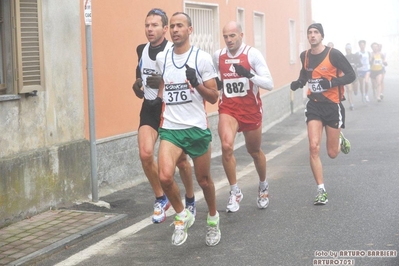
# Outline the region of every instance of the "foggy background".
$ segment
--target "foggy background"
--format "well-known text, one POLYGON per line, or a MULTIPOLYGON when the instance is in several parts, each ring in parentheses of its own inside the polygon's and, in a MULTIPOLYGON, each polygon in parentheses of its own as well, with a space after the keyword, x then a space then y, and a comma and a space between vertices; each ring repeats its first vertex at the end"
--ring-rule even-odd
POLYGON ((399 71, 399 0, 312 0, 312 13, 313 21, 322 23, 325 35, 323 42, 326 46, 330 42, 334 43, 334 48, 338 49, 345 55, 345 47, 346 43, 351 43, 353 54, 359 50, 358 41, 362 39, 366 41, 366 50, 371 51, 370 45, 374 42, 383 44, 382 50, 387 56, 388 67, 391 66, 392 70, 399 71))

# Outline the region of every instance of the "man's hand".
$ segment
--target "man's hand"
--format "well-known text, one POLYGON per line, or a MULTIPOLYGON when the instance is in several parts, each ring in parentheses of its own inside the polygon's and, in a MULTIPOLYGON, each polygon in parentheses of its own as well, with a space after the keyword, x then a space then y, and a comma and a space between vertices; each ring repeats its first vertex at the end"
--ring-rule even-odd
POLYGON ((324 89, 322 90, 326 90, 332 87, 332 81, 330 81, 327 79, 323 77, 321 77, 321 81, 319 81, 319 85, 324 89))
POLYGON ((254 76, 249 70, 245 69, 242 65, 234 64, 233 65, 235 69, 235 72, 239 75, 245 77, 249 79, 253 77, 254 76))
POLYGON ((304 84, 299 80, 295 81, 293 81, 290 86, 291 90, 294 91, 295 91, 300 88, 303 88, 304 84))
POLYGON ((158 89, 162 79, 162 76, 157 74, 152 74, 152 75, 147 77, 146 81, 146 85, 152 88, 157 89, 158 89))
POLYGON ((132 88, 138 98, 142 99, 144 97, 144 93, 142 89, 141 89, 143 85, 142 83, 142 79, 140 78, 138 78, 133 85, 132 88))
POLYGON ((186 69, 186 76, 190 83, 193 88, 197 87, 199 84, 199 83, 196 76, 196 70, 192 68, 190 68, 187 64, 185 65, 186 69))
POLYGON ((223 81, 221 81, 217 76, 215 79, 216 81, 218 90, 222 90, 223 88, 223 81))

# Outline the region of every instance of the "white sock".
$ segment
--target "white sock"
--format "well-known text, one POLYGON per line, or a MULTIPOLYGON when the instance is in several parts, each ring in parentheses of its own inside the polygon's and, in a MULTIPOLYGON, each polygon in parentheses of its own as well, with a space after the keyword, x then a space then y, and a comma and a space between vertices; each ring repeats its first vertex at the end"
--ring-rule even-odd
POLYGON ((178 218, 181 220, 184 220, 182 219, 186 218, 187 214, 186 209, 183 209, 183 211, 179 213, 177 213, 178 218))
POLYGON ((233 191, 237 191, 239 189, 237 183, 235 184, 230 186, 230 190, 233 191))
POLYGON ((259 184, 260 189, 263 190, 267 188, 268 187, 268 183, 265 179, 265 181, 260 181, 259 184))
POLYGON ((219 214, 217 210, 216 213, 214 216, 210 216, 209 212, 208 215, 207 220, 210 221, 217 221, 219 217, 219 214))
POLYGON ((324 182, 323 184, 318 185, 318 189, 322 188, 325 192, 324 182))

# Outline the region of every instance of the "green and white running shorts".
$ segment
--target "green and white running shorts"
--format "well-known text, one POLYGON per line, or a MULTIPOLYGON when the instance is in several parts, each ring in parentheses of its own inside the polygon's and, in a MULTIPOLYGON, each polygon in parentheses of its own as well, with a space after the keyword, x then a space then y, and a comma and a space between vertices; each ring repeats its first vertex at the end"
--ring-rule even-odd
POLYGON ((198 157, 204 154, 208 151, 209 145, 212 140, 212 135, 210 129, 208 128, 204 130, 196 127, 192 127, 194 128, 176 130, 159 128, 158 131, 161 140, 165 140, 170 142, 179 147, 187 154, 192 158, 198 157))

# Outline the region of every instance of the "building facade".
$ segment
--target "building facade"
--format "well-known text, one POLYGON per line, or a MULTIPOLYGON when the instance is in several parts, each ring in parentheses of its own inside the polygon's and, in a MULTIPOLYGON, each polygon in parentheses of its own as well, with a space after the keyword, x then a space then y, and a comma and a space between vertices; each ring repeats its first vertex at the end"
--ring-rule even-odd
MULTIPOLYGON (((275 88, 272 92, 262 92, 264 108, 264 130, 281 120, 302 104, 302 93, 290 93, 289 83, 297 77, 300 68, 299 53, 307 47, 306 28, 311 21, 311 0, 248 1, 228 0, 190 1, 178 0, 143 2, 132 0, 109 1, 105 0, 0 0, 0 217, 0 227, 51 208, 68 205, 77 200, 89 200, 92 191, 90 149, 86 50, 88 46, 84 16, 84 5, 91 2, 92 23, 90 27, 93 59, 94 116, 97 175, 98 185, 94 188, 102 195, 146 181, 138 155, 137 134, 141 101, 134 94, 131 87, 135 79, 135 70, 138 61, 136 51, 137 44, 145 43, 144 22, 146 13, 153 7, 163 8, 170 17, 175 11, 184 11, 192 17, 194 30, 191 43, 210 53, 224 46, 222 27, 230 20, 239 21, 243 26, 245 42, 259 49, 265 57, 274 80, 275 88)), ((217 133, 217 104, 208 106, 209 123, 214 136, 213 149, 214 155, 220 154, 220 145, 217 133)), ((239 135, 236 143, 242 142, 243 137, 239 135)))

